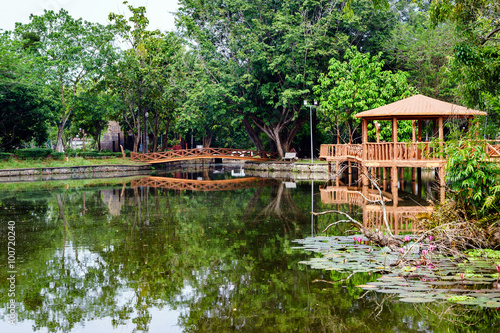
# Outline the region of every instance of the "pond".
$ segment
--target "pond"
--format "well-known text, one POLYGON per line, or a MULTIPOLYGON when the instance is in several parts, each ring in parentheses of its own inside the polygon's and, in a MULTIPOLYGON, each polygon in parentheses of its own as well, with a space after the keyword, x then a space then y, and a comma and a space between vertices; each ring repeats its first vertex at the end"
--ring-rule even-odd
MULTIPOLYGON (((294 240, 319 235, 335 216, 310 218, 311 204, 314 211, 342 208, 355 214, 363 212, 363 207, 329 201, 323 192, 332 186, 324 182, 298 182, 254 177, 239 170, 217 169, 172 173, 163 176, 99 180, 0 184, 0 303, 0 332, 234 332, 342 332, 353 330, 360 332, 411 332, 500 331, 498 309, 472 307, 444 302, 413 304, 399 302, 394 295, 371 292, 356 287, 376 280, 380 275, 369 272, 352 274, 311 268, 299 263, 318 254, 297 249, 294 240), (11 306, 15 306, 16 324, 11 325, 9 315, 11 306), (9 250, 9 232, 15 231, 15 242, 9 250)), ((344 234, 350 226, 342 226, 329 233, 344 234)))

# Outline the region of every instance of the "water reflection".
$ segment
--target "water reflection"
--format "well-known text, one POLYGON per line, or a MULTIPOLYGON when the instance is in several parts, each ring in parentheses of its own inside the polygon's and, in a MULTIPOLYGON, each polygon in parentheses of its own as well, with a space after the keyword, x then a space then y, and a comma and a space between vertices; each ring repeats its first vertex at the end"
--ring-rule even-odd
MULTIPOLYGON (((333 205, 341 205, 346 204, 350 206, 356 206, 361 208, 362 220, 364 226, 371 229, 385 230, 383 215, 385 210, 387 220, 392 232, 396 234, 403 232, 413 232, 417 231, 414 222, 417 217, 426 214, 432 213, 435 207, 427 202, 420 204, 416 197, 411 200, 406 200, 396 205, 391 205, 394 196, 389 192, 383 190, 381 196, 378 190, 360 187, 346 186, 328 186, 320 189, 321 201, 326 204, 333 205), (387 203, 384 208, 377 201, 382 200, 387 203)), ((410 197, 409 193, 406 198, 410 197)))
MULTIPOLYGON (((452 331, 459 326, 455 323, 441 320, 439 313, 455 313, 447 304, 417 306, 392 302, 391 296, 367 294, 356 286, 377 278, 366 274, 357 274, 344 283, 335 284, 324 282, 344 279, 346 275, 340 272, 311 270, 297 263, 310 255, 293 249, 292 239, 310 236, 311 193, 319 195, 317 184, 298 183, 295 188, 287 187, 284 182, 237 182, 256 185, 223 191, 201 191, 152 186, 149 177, 108 185, 88 184, 76 187, 57 186, 46 190, 32 189, 0 191, 0 235, 6 235, 7 221, 16 220, 17 281, 16 298, 18 307, 19 324, 13 328, 7 324, 5 308, 9 301, 5 267, 6 253, 0 251, 0 302, 2 306, 0 332, 10 332, 38 330, 56 332, 88 331, 93 332, 132 331, 169 332, 232 332, 238 330, 252 332, 341 332, 355 329, 361 332, 378 331, 452 331)), ((496 313, 482 310, 461 316, 462 321, 471 322, 479 318, 484 331, 498 325, 496 313)), ((320 210, 325 203, 314 202, 313 210, 320 210)), ((198 182, 199 175, 194 174, 187 177, 198 182)), ((2 237, 0 246, 6 248, 6 238, 2 237)), ((215 175, 224 181, 228 175, 215 175)))

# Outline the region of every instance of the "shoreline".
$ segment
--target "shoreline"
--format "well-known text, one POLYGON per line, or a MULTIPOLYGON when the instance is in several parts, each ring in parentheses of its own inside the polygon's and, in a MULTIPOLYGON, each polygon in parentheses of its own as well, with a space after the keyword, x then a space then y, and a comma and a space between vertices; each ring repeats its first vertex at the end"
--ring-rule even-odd
MULTIPOLYGON (((52 167, 23 168, 9 169, 0 169, 0 182, 15 182, 81 179, 125 177, 139 175, 146 175, 156 171, 167 171, 178 168, 182 169, 202 166, 202 167, 216 164, 211 160, 201 160, 199 161, 182 161, 159 165, 151 164, 143 164, 139 165, 127 164, 123 165, 117 164, 52 167)), ((301 180, 325 180, 329 179, 328 168, 328 164, 315 164, 296 162, 281 162, 277 161, 267 162, 252 162, 237 160, 223 160, 222 165, 238 167, 242 168, 252 176, 256 176, 264 178, 281 178, 301 180)))

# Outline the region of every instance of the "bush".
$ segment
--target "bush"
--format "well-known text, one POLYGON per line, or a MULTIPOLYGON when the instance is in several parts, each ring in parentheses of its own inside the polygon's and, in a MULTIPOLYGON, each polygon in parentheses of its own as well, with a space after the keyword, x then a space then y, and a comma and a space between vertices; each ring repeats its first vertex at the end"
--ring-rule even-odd
POLYGON ((455 195, 458 202, 463 202, 465 207, 466 211, 472 213, 477 218, 481 218, 498 211, 500 200, 500 166, 494 161, 490 160, 485 148, 485 142, 468 137, 448 143, 446 150, 448 158, 446 169, 446 177, 450 182, 450 187, 455 195))
POLYGON ((122 153, 120 152, 115 152, 105 151, 101 152, 97 151, 89 151, 87 152, 78 154, 81 156, 85 158, 94 158, 113 157, 122 157, 122 153))
POLYGON ((51 155, 54 160, 64 160, 65 156, 65 153, 63 152, 52 152, 51 155))
POLYGON ((11 159, 13 155, 12 153, 8 153, 0 152, 0 160, 7 160, 11 159))
POLYGON ((23 159, 25 159, 45 158, 52 154, 52 149, 46 148, 28 148, 26 149, 20 149, 15 151, 15 156, 16 156, 23 159))

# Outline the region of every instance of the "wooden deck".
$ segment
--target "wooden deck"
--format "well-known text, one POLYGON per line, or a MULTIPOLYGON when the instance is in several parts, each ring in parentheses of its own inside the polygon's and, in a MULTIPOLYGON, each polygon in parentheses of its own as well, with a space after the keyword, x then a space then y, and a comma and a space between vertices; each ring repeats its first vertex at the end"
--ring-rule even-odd
POLYGON ((173 150, 164 152, 144 153, 131 153, 131 159, 147 163, 159 163, 181 161, 185 160, 202 159, 222 158, 229 159, 236 159, 252 161, 266 161, 278 158, 278 154, 264 151, 257 151, 228 148, 196 148, 194 149, 173 150))
MULTIPOLYGON (((390 167, 394 166, 401 167, 441 167, 447 162, 443 156, 442 147, 433 145, 429 142, 409 143, 387 143, 348 144, 322 144, 320 150, 320 158, 330 162, 338 162, 349 161, 363 164, 368 167, 390 167)), ((500 141, 489 141, 485 143, 485 150, 492 159, 500 158, 500 141)))
POLYGON ((393 166, 404 167, 438 167, 443 165, 447 161, 443 158, 433 156, 439 156, 439 147, 435 148, 431 146, 429 142, 415 143, 391 143, 342 144, 322 144, 320 150, 320 158, 330 162, 339 162, 348 161, 362 163, 366 166, 371 167, 389 167, 393 166))
POLYGON ((184 191, 186 190, 195 191, 224 191, 272 185, 278 183, 273 179, 268 179, 253 177, 219 180, 201 180, 185 179, 165 177, 145 177, 132 180, 131 185, 132 188, 139 187, 145 187, 160 188, 184 191))

